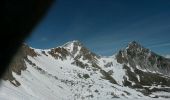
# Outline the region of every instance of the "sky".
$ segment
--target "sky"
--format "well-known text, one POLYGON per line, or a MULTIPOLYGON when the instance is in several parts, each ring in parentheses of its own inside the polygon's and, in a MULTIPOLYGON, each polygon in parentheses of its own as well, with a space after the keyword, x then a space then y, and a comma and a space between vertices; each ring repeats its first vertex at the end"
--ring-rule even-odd
POLYGON ((170 0, 58 0, 58 2, 55 2, 49 10, 49 11, 39 24, 35 28, 32 33, 32 35, 25 41, 32 47, 42 49, 46 49, 56 47, 62 45, 67 42, 74 40, 78 40, 84 44, 88 48, 94 52, 100 55, 109 56, 107 55, 112 55, 117 52, 121 49, 125 47, 130 42, 134 40, 138 42, 144 46, 154 51, 159 54, 170 54, 170 0))

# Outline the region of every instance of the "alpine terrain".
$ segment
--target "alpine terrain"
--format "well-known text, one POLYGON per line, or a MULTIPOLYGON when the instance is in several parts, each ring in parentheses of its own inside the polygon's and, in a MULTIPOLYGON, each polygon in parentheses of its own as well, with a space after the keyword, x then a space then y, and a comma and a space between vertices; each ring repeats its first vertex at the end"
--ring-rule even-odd
POLYGON ((61 46, 54 48, 45 50, 32 48, 25 44, 24 43, 20 50, 11 63, 10 67, 6 73, 1 81, 0 92, 0 100, 111 100, 120 99, 127 100, 125 99, 134 100, 139 99, 143 100, 162 99, 170 99, 170 59, 164 57, 157 54, 150 50, 145 48, 138 43, 134 41, 129 43, 127 47, 121 50, 116 54, 108 57, 104 57, 96 54, 92 52, 81 43, 78 41, 71 41, 61 46))

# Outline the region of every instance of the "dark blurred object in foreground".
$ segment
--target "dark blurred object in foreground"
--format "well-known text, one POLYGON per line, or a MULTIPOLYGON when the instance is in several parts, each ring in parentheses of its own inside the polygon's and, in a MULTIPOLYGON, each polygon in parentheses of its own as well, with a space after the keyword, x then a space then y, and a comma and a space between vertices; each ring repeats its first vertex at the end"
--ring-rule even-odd
POLYGON ((43 16, 47 11, 51 4, 52 4, 53 0, 1 0, 0 2, 1 10, 1 14, 0 12, 1 19, 0 24, 1 22, 0 39, 0 44, 1 48, 0 49, 0 78, 2 78, 2 76, 7 68, 11 60, 23 42, 30 34, 34 27, 36 26, 43 16))

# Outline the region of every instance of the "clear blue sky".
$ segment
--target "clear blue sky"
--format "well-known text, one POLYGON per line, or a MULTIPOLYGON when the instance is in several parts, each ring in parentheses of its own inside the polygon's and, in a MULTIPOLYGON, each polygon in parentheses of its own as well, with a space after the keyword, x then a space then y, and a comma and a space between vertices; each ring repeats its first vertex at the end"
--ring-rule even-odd
POLYGON ((143 45, 147 47, 160 54, 170 54, 170 0, 58 0, 51 8, 46 16, 33 31, 33 35, 26 42, 31 46, 35 48, 49 48, 56 47, 65 43, 69 41, 76 40, 80 41, 87 47, 98 54, 103 55, 111 55, 115 53, 120 49, 128 44, 128 42, 135 40, 139 42, 143 45))

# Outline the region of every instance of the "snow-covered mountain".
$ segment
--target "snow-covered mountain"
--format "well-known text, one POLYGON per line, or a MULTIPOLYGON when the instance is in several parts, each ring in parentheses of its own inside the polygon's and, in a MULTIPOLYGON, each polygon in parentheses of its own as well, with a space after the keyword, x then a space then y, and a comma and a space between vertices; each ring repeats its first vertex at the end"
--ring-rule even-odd
POLYGON ((0 92, 0 100, 65 100, 101 100, 124 99, 139 99, 146 100, 155 98, 159 99, 163 99, 170 98, 170 59, 160 56, 156 54, 150 50, 143 47, 135 41, 131 42, 126 48, 121 50, 116 54, 112 56, 108 57, 103 57, 96 54, 87 49, 83 44, 78 41, 72 41, 60 46, 55 48, 43 50, 39 49, 32 48, 25 44, 21 47, 20 51, 16 56, 10 65, 10 67, 1 83, 0 92))

